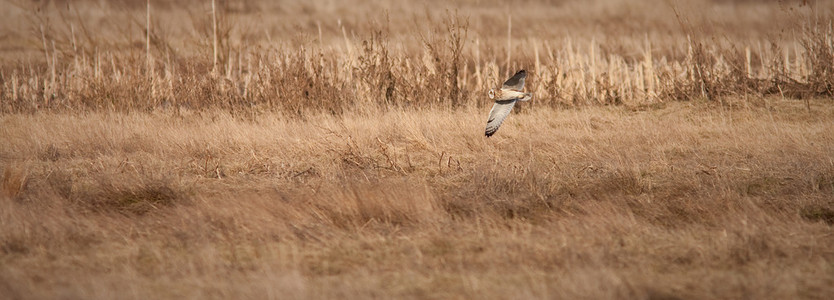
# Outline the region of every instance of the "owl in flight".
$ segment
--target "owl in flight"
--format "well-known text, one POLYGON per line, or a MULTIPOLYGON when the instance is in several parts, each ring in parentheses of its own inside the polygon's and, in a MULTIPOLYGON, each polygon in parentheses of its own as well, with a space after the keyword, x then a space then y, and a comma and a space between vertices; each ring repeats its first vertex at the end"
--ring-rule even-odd
POLYGON ((513 76, 504 83, 500 90, 496 91, 494 89, 490 89, 488 94, 490 99, 494 99, 495 102, 490 112, 486 127, 485 134, 488 137, 492 136, 498 129, 502 123, 509 114, 517 101, 528 101, 532 99, 532 94, 522 92, 527 74, 525 70, 520 70, 513 76))

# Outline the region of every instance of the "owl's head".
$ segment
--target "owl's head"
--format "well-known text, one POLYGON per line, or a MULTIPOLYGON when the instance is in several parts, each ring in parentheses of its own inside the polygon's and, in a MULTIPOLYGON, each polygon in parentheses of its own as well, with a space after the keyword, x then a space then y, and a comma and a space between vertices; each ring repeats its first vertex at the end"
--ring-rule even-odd
POLYGON ((488 95, 490 99, 494 99, 495 97, 495 93, 494 89, 490 89, 488 93, 488 95))

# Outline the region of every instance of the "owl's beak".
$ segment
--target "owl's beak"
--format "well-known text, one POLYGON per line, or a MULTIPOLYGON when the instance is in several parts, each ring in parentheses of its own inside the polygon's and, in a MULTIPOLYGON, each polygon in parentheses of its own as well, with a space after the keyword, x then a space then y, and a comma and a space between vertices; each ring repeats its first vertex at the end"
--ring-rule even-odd
POLYGON ((494 99, 495 95, 495 93, 493 89, 490 89, 488 93, 488 95, 490 99, 494 99))

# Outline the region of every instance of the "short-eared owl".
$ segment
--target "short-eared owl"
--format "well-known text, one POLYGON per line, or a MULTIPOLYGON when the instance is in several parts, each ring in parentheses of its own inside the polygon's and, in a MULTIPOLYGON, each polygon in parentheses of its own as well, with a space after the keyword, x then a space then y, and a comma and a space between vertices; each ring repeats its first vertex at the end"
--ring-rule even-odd
POLYGON ((525 70, 520 70, 513 76, 504 83, 500 90, 496 91, 494 89, 490 89, 488 94, 490 99, 494 99, 495 102, 490 112, 486 127, 485 134, 488 137, 494 134, 511 111, 517 101, 528 101, 532 99, 532 93, 522 93, 525 83, 525 79, 527 74, 525 70))

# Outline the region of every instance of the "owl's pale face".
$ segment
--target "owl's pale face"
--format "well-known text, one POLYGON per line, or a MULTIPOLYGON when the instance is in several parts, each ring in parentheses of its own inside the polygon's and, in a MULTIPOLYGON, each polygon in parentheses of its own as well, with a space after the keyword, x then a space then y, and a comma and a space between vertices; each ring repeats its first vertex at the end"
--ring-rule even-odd
POLYGON ((488 95, 490 99, 494 99, 495 97, 495 93, 493 89, 490 89, 488 93, 488 95))

